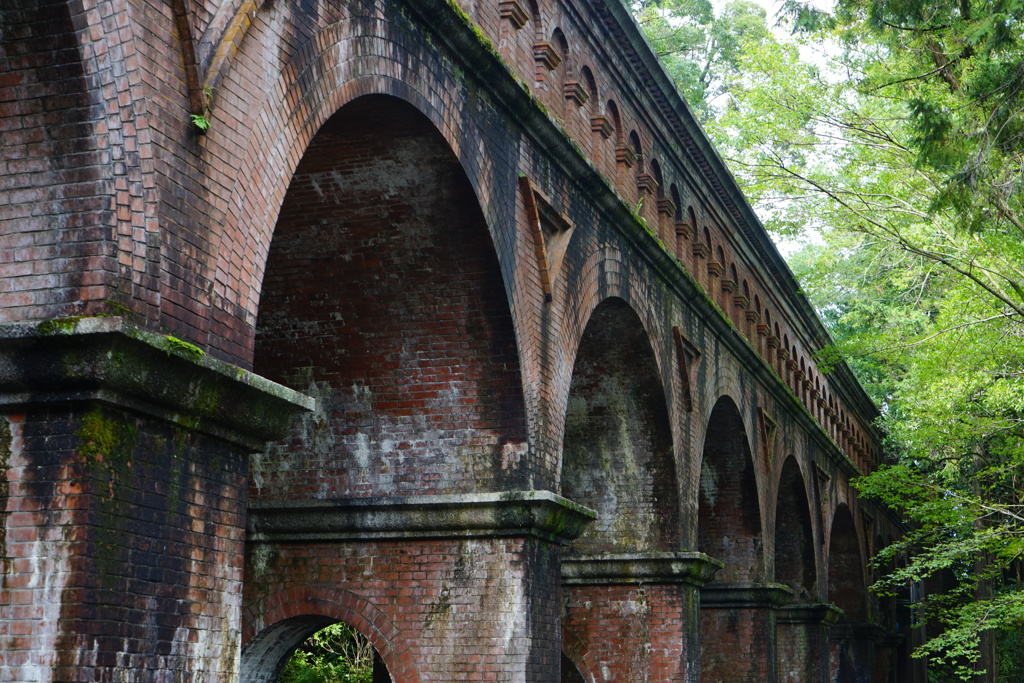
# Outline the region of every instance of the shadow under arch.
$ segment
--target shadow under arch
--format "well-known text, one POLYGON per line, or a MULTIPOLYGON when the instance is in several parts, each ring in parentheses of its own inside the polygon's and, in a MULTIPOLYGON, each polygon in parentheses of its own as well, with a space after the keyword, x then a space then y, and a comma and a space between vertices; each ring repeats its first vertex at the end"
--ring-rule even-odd
POLYGON ((263 621, 270 624, 250 636, 241 652, 240 683, 272 683, 277 680, 289 657, 302 642, 314 633, 331 624, 343 622, 367 639, 373 647, 378 661, 375 665, 374 682, 419 683, 419 676, 411 665, 412 658, 403 655, 408 649, 399 631, 387 617, 369 603, 346 591, 339 591, 319 586, 312 586, 288 592, 289 599, 272 599, 264 607, 263 621))
POLYGON ((868 620, 868 596, 864 572, 865 563, 853 516, 848 506, 843 503, 838 505, 833 516, 829 541, 828 570, 828 591, 829 599, 844 611, 843 621, 862 623, 868 620))
POLYGON ((778 582, 785 584, 794 590, 796 601, 807 602, 816 597, 816 558, 812 523, 804 479, 795 457, 791 455, 786 459, 780 476, 777 495, 775 530, 775 577, 778 582))
POLYGON ((835 683, 864 683, 873 680, 875 648, 873 627, 868 623, 870 618, 865 572, 864 556, 853 515, 847 504, 842 503, 837 506, 832 520, 828 549, 828 599, 844 612, 831 630, 829 653, 831 680, 835 683))
POLYGON ((638 314, 621 298, 604 299, 593 311, 580 339, 567 402, 560 483, 561 495, 597 511, 599 517, 570 547, 572 552, 638 552, 680 549, 681 535, 677 479, 672 438, 664 387, 650 340, 638 314))
POLYGON ((292 437, 272 448, 253 471, 257 492, 264 497, 294 498, 433 493, 521 487, 527 478, 525 405, 514 324, 497 253, 475 192, 458 157, 432 121, 410 102, 390 95, 370 94, 349 101, 321 126, 298 163, 280 210, 266 264, 257 319, 254 372, 318 398, 318 412, 301 418, 292 437))
POLYGON ((717 573, 715 582, 730 583, 760 581, 764 579, 764 564, 762 554, 762 526, 756 476, 744 422, 734 401, 729 396, 721 396, 711 412, 705 436, 701 465, 698 511, 698 550, 725 563, 725 567, 717 573))
POLYGON ((775 587, 765 584, 761 515, 755 467, 743 418, 732 398, 723 394, 715 404, 708 418, 700 470, 697 537, 699 550, 724 563, 714 580, 700 589, 701 623, 700 680, 707 683, 726 680, 770 680, 776 666, 773 617, 769 604, 777 599, 775 587))

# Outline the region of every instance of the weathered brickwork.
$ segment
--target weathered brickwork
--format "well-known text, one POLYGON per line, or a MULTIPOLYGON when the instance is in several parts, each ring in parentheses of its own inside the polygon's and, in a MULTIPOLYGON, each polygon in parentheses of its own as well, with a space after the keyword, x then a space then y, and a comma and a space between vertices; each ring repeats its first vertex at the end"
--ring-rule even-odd
POLYGON ((911 634, 893 604, 870 599, 868 557, 900 533, 891 514, 857 499, 849 480, 880 461, 875 409, 844 365, 824 374, 812 359, 828 336, 732 180, 618 0, 302 0, 31 0, 0 9, 0 407, 0 541, 0 677, 6 680, 271 681, 302 638, 340 620, 367 636, 393 681, 823 681, 916 680, 906 657, 911 634))
POLYGON ((11 434, 8 476, 12 475, 7 506, 4 586, 5 629, 0 648, 5 654, 0 676, 8 680, 78 680, 85 671, 96 681, 129 667, 139 681, 192 669, 195 680, 218 681, 234 672, 237 647, 245 512, 243 462, 238 453, 179 429, 160 428, 112 410, 95 408, 87 410, 56 410, 9 415, 3 429, 11 434), (206 637, 197 643, 188 634, 202 630, 206 637))

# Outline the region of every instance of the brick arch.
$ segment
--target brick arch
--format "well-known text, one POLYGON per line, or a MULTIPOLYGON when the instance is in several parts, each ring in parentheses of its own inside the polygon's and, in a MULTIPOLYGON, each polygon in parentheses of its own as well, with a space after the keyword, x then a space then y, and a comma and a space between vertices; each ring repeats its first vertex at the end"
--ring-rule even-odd
POLYGON ((731 397, 723 395, 715 404, 706 422, 699 480, 697 527, 698 550, 724 562, 725 566, 716 576, 716 581, 725 583, 760 581, 764 579, 763 544, 763 526, 757 472, 746 426, 739 408, 731 397))
POLYGON ((292 436, 271 447, 253 469, 254 494, 269 500, 369 495, 376 485, 407 495, 523 487, 533 464, 527 461, 526 411, 514 325, 494 246, 463 169, 429 119, 404 100, 385 95, 368 95, 351 101, 323 125, 297 167, 281 209, 267 261, 257 325, 253 369, 264 377, 318 397, 318 412, 296 422, 292 436))
POLYGON ((681 531, 674 443, 663 381, 647 331, 637 314, 623 298, 609 297, 594 308, 580 339, 566 403, 559 491, 563 496, 596 510, 599 517, 570 547, 573 551, 587 553, 602 552, 669 551, 681 548, 681 531))
MULTIPOLYGON (((595 309, 605 300, 616 297, 625 301, 637 315, 648 332, 648 341, 654 350, 660 373, 665 376, 663 362, 671 343, 667 330, 662 330, 658 311, 654 308, 656 299, 646 273, 636 273, 626 258, 613 246, 604 246, 591 252, 572 279, 573 285, 566 295, 565 313, 560 330, 562 350, 564 354, 564 364, 560 363, 567 371, 571 371, 583 332, 595 309)), ((561 378, 567 381, 555 384, 559 390, 553 403, 564 412, 569 376, 565 375, 561 378)))
MULTIPOLYGON (((354 46, 355 38, 347 35, 344 21, 324 28, 294 52, 280 72, 282 82, 255 115, 238 116, 253 123, 248 139, 237 153, 239 160, 233 176, 221 178, 231 185, 223 214, 214 216, 210 224, 224 226, 214 237, 211 249, 217 262, 214 290, 219 293, 216 304, 221 310, 213 319, 235 321, 213 326, 211 340, 212 352, 247 367, 251 362, 251 341, 264 267, 277 217, 291 178, 308 145, 323 124, 345 105, 364 95, 381 94, 404 100, 421 112, 442 135, 462 165, 494 239, 500 233, 492 226, 512 219, 491 201, 493 169, 483 135, 478 135, 468 106, 444 106, 436 100, 432 78, 455 78, 449 73, 435 73, 441 63, 422 61, 406 47, 392 43, 387 35, 376 36, 371 43, 377 51, 368 55, 365 38, 354 46), (398 70, 390 54, 408 54, 409 63, 398 70), (224 348, 217 348, 219 338, 225 339, 224 348), (246 332, 240 335, 234 327, 241 326, 246 332)), ((213 125, 207 135, 210 145, 221 144, 219 126, 213 125)), ((235 112, 220 112, 221 117, 228 118, 235 112)), ((501 259, 505 250, 496 244, 501 259)))
POLYGON ((865 622, 868 618, 868 597, 865 572, 864 553, 859 531, 850 508, 846 503, 840 503, 835 507, 829 526, 827 568, 828 566, 828 599, 844 610, 844 620, 855 622, 865 622))
POLYGON ((599 683, 602 679, 597 677, 597 673, 600 669, 600 660, 587 646, 585 642, 572 631, 563 627, 562 632, 562 656, 568 659, 577 670, 586 683, 599 683))
POLYGON ((325 585, 307 585, 273 593, 245 609, 243 615, 241 680, 245 683, 274 680, 285 658, 309 635, 332 623, 344 622, 368 639, 383 661, 395 683, 419 683, 420 679, 413 663, 412 649, 393 622, 372 604, 353 593, 325 585))
POLYGON ((817 553, 815 549, 812 517, 806 478, 795 456, 789 455, 780 470, 776 487, 775 522, 775 580, 788 585, 796 591, 798 600, 808 601, 816 595, 817 553))

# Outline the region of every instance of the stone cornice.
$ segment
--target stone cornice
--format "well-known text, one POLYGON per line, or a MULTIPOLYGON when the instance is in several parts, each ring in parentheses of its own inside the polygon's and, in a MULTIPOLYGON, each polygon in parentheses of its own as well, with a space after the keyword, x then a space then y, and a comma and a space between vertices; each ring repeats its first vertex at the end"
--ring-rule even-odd
POLYGON ((294 414, 314 408, 314 399, 237 367, 207 356, 198 348, 171 337, 144 330, 118 317, 68 318, 32 323, 0 324, 0 405, 10 408, 53 403, 98 402, 176 423, 190 430, 206 433, 256 451, 263 448, 266 442, 287 435, 294 414))
POLYGON ((792 599, 794 592, 791 588, 782 584, 770 583, 713 583, 702 587, 700 596, 701 607, 720 608, 758 608, 771 607, 778 608, 792 599))
POLYGON ((260 503, 249 507, 248 540, 282 542, 293 541, 322 542, 439 538, 532 537, 564 545, 578 537, 596 516, 595 512, 549 491, 510 491, 491 493, 394 497, 378 497, 260 503))
POLYGON ((681 583, 702 586, 713 578, 714 573, 723 567, 723 563, 699 552, 639 552, 635 553, 588 555, 571 555, 562 558, 561 568, 563 585, 676 584, 681 583))

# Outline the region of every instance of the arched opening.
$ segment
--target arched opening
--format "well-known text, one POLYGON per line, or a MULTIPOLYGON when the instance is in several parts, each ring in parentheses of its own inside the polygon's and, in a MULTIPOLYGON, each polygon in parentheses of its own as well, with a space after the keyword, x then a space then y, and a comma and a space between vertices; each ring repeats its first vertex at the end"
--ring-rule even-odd
POLYGON ((297 683, 303 681, 367 681, 371 683, 391 683, 392 678, 381 656, 365 636, 345 623, 327 617, 310 615, 285 619, 265 629, 252 638, 242 650, 240 678, 241 683, 297 683))
POLYGON ((698 514, 698 550, 725 563, 725 567, 716 574, 716 582, 725 583, 757 582, 763 579, 761 520, 754 467, 742 418, 734 402, 729 397, 721 397, 711 413, 705 439, 701 469, 698 514))
POLYGON ((786 584, 795 591, 795 599, 802 602, 811 601, 815 595, 816 568, 811 517, 804 481, 796 459, 790 455, 784 464, 779 484, 776 513, 775 536, 775 575, 778 582, 786 584))
POLYGON ((392 96, 372 95, 355 99, 330 118, 314 137, 294 173, 277 222, 263 280, 256 336, 254 372, 318 398, 317 410, 298 421, 294 433, 252 464, 253 498, 289 499, 494 490, 525 481, 525 413, 514 329, 500 267, 481 209, 465 172, 438 129, 413 106, 392 96))
POLYGON ((842 620, 857 623, 867 622, 868 617, 868 598, 864 573, 864 562, 852 514, 846 504, 840 504, 837 509, 833 519, 829 545, 828 565, 829 599, 845 612, 842 620))
POLYGON ((580 553, 678 550, 681 543, 678 494, 669 418, 663 387, 653 351, 641 321, 622 299, 608 299, 595 309, 582 335, 570 387, 564 436, 561 494, 598 512, 598 518, 570 548, 580 553))
POLYGON ((861 628, 867 623, 869 614, 865 575, 865 564, 853 516, 846 504, 839 504, 833 518, 828 550, 828 592, 829 600, 844 611, 838 623, 831 628, 830 657, 831 680, 837 683, 859 683, 873 680, 873 659, 875 648, 870 638, 865 638, 861 628))
POLYGON ((701 682, 764 680, 772 667, 772 646, 769 640, 756 634, 768 633, 769 613, 755 600, 735 595, 756 595, 765 577, 762 544, 761 520, 755 472, 742 416, 731 398, 721 396, 712 410, 705 437, 699 485, 697 549, 724 563, 713 581, 701 589, 701 631, 700 678, 701 682))

